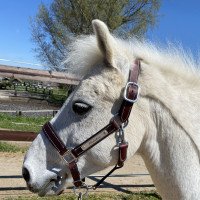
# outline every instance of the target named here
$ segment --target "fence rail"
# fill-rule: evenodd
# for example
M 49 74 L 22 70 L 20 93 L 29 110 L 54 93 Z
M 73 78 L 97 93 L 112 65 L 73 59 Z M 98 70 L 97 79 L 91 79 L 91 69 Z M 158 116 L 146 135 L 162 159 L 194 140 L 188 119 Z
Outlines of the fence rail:
M 20 131 L 8 130 L 0 129 L 0 140 L 9 141 L 25 141 L 29 142 L 34 140 L 36 138 L 37 134 L 33 132 L 27 132 L 29 131 L 23 132 L 25 131 Z

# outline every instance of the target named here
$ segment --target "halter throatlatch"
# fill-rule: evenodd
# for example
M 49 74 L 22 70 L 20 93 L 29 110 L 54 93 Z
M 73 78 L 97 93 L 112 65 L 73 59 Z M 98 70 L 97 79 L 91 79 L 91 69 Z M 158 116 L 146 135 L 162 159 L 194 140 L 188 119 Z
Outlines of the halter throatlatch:
M 128 144 L 124 138 L 124 128 L 128 123 L 128 119 L 130 115 L 132 108 L 133 104 L 137 101 L 139 92 L 139 87 L 137 83 L 140 69 L 140 60 L 135 60 L 135 61 L 129 73 L 129 78 L 124 90 L 124 95 L 122 103 L 118 113 L 109 121 L 111 122 L 95 134 L 79 145 L 72 149 L 68 149 L 63 142 L 56 133 L 53 127 L 49 121 L 43 127 L 43 131 L 46 136 L 59 153 L 66 163 L 71 173 L 72 177 L 74 181 L 74 187 L 85 187 L 88 191 L 88 186 L 82 181 L 80 175 L 77 165 L 78 158 L 84 153 L 91 148 L 100 142 L 111 134 L 115 132 L 119 132 L 118 140 L 119 152 L 118 161 L 115 167 L 97 183 L 93 186 L 91 188 L 95 189 L 114 171 L 119 168 L 123 167 L 125 161 L 127 156 L 127 152 Z

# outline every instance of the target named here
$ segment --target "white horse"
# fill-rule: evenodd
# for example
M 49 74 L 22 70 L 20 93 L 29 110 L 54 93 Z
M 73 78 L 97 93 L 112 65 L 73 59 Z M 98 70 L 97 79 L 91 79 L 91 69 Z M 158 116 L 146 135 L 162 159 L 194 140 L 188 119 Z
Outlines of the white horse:
M 71 51 L 65 63 L 71 70 L 84 77 L 76 89 L 70 96 L 55 117 L 51 120 L 51 124 L 67 147 L 74 147 L 84 141 L 106 125 L 118 110 L 122 99 L 122 91 L 127 81 L 129 69 L 136 58 L 141 59 L 141 71 L 139 75 L 140 95 L 138 101 L 133 107 L 125 133 L 125 138 L 129 142 L 128 159 L 137 152 L 142 156 L 159 194 L 166 200 L 200 200 L 200 165 L 199 161 L 200 141 L 200 75 L 196 65 L 192 58 L 172 47 L 165 50 L 160 49 L 146 42 L 140 42 L 136 40 L 124 41 L 112 36 L 104 23 L 94 19 L 93 24 L 95 35 L 82 37 L 76 40 L 71 47 Z M 66 186 L 66 182 L 71 182 L 71 176 L 66 165 L 42 131 L 32 144 L 25 157 L 23 167 L 23 174 L 29 189 L 41 196 L 48 194 L 59 194 Z M 115 135 L 111 135 L 79 158 L 77 164 L 82 178 L 113 165 L 117 162 L 118 156 Z

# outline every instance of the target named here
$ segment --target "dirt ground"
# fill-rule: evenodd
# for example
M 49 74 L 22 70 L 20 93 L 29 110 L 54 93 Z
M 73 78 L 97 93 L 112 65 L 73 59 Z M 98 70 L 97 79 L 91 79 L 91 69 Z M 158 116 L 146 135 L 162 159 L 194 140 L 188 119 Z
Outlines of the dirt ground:
M 126 162 L 124 167 L 114 173 L 120 176 L 118 177 L 111 177 L 107 179 L 100 189 L 94 192 L 107 192 L 111 191 L 129 193 L 127 192 L 134 191 L 155 190 L 151 179 L 145 166 L 143 161 L 140 156 L 136 155 L 134 157 Z M 4 199 L 5 197 L 26 195 L 29 196 L 33 194 L 26 190 L 26 186 L 24 181 L 21 176 L 21 168 L 24 154 L 20 153 L 0 153 L 0 199 Z M 86 183 L 93 184 L 99 177 L 92 176 L 86 179 Z M 95 175 L 103 175 L 109 170 L 105 170 L 99 173 Z M 120 177 L 121 174 L 131 175 L 133 177 Z M 73 191 L 68 189 L 64 193 Z

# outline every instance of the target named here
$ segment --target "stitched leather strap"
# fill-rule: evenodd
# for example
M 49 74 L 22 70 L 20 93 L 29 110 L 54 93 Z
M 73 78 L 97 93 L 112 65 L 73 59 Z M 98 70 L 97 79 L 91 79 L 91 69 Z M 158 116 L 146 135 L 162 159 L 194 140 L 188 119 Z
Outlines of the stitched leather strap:
M 128 143 L 124 141 L 120 144 L 119 149 L 119 156 L 117 165 L 120 167 L 123 167 L 125 161 L 127 157 L 127 155 Z
M 76 165 L 76 161 L 72 161 L 74 162 L 69 163 L 68 167 L 69 167 L 73 180 L 74 185 L 77 187 L 81 187 L 83 184 L 82 179 L 81 181 L 80 175 L 77 164 Z
M 102 129 L 95 134 L 79 145 L 77 146 L 73 149 L 72 148 L 72 153 L 77 157 L 78 157 L 97 144 L 107 137 L 111 134 L 119 129 L 116 125 L 117 124 L 110 122 L 112 123 L 110 123 Z
M 52 123 L 48 122 L 44 124 L 42 129 L 46 136 L 49 140 L 51 143 L 56 149 L 59 153 L 60 155 L 64 155 L 68 150 L 65 145 L 62 141 L 58 136 L 51 124 Z
M 128 99 L 135 100 L 133 99 L 137 99 L 138 93 L 138 89 L 139 89 L 137 85 L 139 73 L 140 71 L 140 62 L 139 60 L 135 60 L 132 68 L 130 69 L 128 82 L 132 83 L 136 83 L 134 84 L 130 84 L 128 88 L 127 87 L 128 92 L 127 90 L 126 92 L 128 96 Z M 124 99 L 123 100 L 123 101 L 120 108 L 119 112 L 119 116 L 120 116 L 122 122 L 126 122 L 128 119 L 130 115 L 134 102 L 130 102 Z

